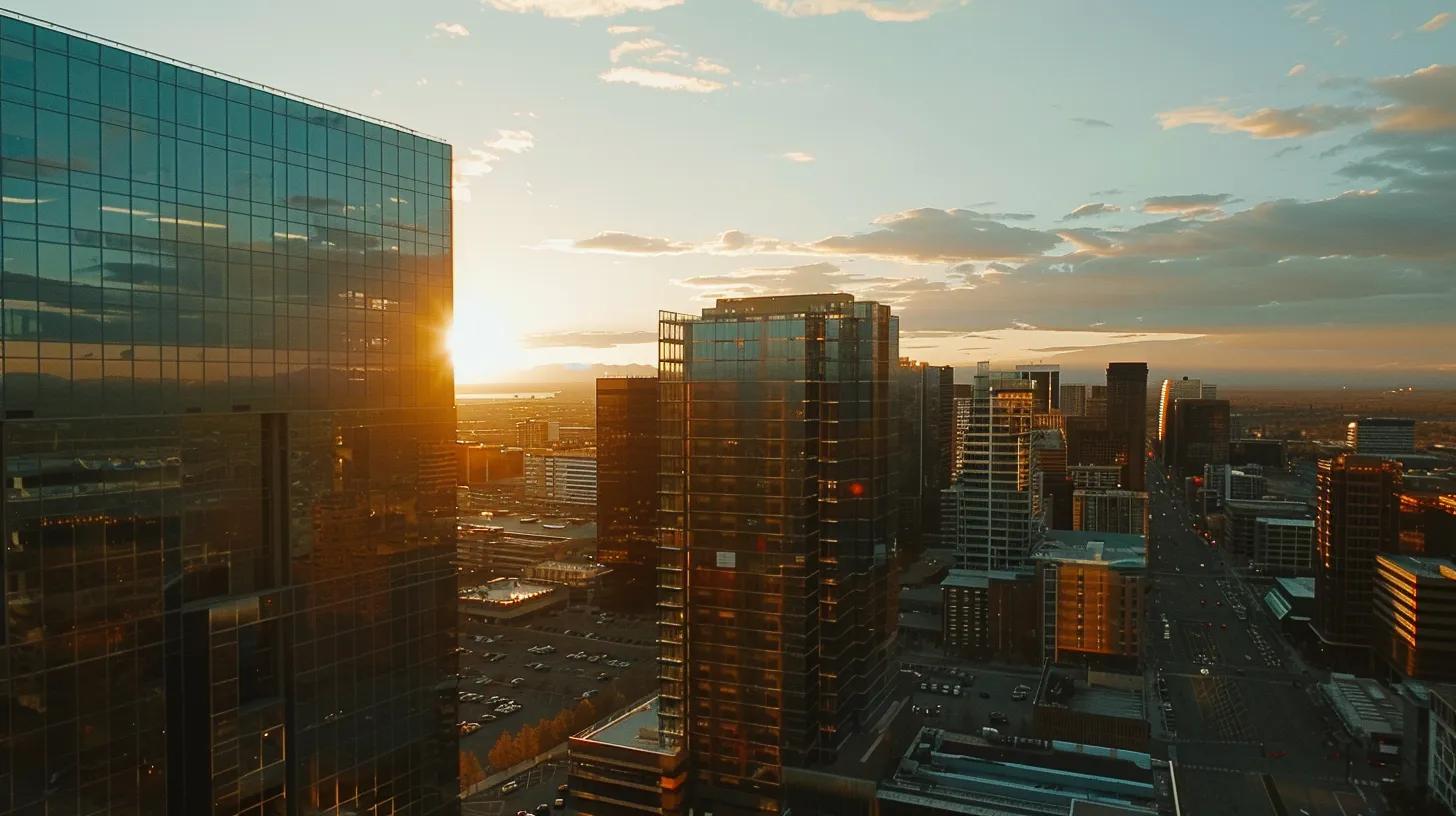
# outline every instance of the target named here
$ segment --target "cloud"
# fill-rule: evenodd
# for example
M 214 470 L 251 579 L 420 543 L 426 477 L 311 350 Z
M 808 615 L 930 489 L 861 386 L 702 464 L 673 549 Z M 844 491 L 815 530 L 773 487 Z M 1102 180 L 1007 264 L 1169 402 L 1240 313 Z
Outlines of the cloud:
M 1375 126 L 1377 130 L 1407 132 L 1430 132 L 1456 129 L 1456 65 L 1441 65 L 1433 64 L 1408 74 L 1373 79 L 1369 84 L 1372 89 L 1392 100 L 1394 104 L 1383 106 L 1375 112 Z
M 608 33 L 612 35 L 621 35 L 637 33 L 645 33 L 653 30 L 651 26 L 631 25 L 612 25 L 607 28 Z
M 1001 260 L 1037 256 L 1055 247 L 1061 240 L 1053 233 L 1006 225 L 973 210 L 920 208 L 882 216 L 873 222 L 877 228 L 863 233 L 825 237 L 807 246 L 812 251 L 830 254 L 855 255 L 918 263 L 950 263 L 966 260 Z
M 534 137 L 531 131 L 499 129 L 497 137 L 484 143 L 487 148 L 518 154 L 530 151 L 534 146 Z
M 815 161 L 816 157 L 809 153 L 797 151 L 792 151 L 782 154 L 783 158 L 791 162 L 800 163 L 811 163 Z
M 1418 27 L 1418 30 L 1424 32 L 1434 32 L 1443 28 L 1451 21 L 1453 15 L 1449 12 L 1440 12 Z
M 568 331 L 528 334 L 523 341 L 524 346 L 531 348 L 559 347 L 612 348 L 616 346 L 656 342 L 657 336 L 655 332 L 647 331 L 611 331 L 572 330 Z
M 1303 149 L 1303 145 L 1290 145 L 1277 150 L 1273 155 L 1274 158 L 1279 158 L 1299 151 Z
M 620 66 L 599 74 L 599 78 L 606 82 L 633 84 L 648 88 L 704 94 L 718 91 L 726 87 L 723 83 L 703 78 L 647 69 L 636 66 Z
M 1090 195 L 1094 197 L 1119 195 L 1123 194 L 1123 190 L 1119 188 L 1110 188 L 1091 192 Z
M 915 22 L 923 20 L 938 12 L 965 2 L 952 0 L 756 0 L 760 5 L 767 9 L 788 17 L 803 17 L 831 15 L 848 12 L 861 14 L 871 20 L 879 22 Z
M 1100 202 L 1093 202 L 1079 206 L 1065 216 L 1062 220 L 1068 220 L 1110 213 L 1114 213 L 1120 211 L 1120 207 Z
M 571 242 L 568 248 L 575 251 L 633 255 L 661 255 L 680 254 L 695 251 L 696 247 L 691 244 L 672 241 L 668 239 L 644 236 L 612 231 L 605 231 L 588 238 Z
M 1262 139 L 1271 139 L 1301 137 L 1368 121 L 1369 113 L 1366 109 L 1336 105 L 1308 105 L 1290 108 L 1262 108 L 1243 116 L 1211 106 L 1192 106 L 1158 113 L 1157 118 L 1164 130 L 1191 125 L 1208 125 L 1213 131 L 1222 133 L 1241 132 Z
M 1147 213 L 1164 214 L 1171 213 L 1183 215 L 1194 215 L 1216 211 L 1219 206 L 1230 201 L 1233 197 L 1225 192 L 1217 194 L 1199 194 L 1156 196 L 1147 198 L 1141 206 L 1142 211 Z
M 1193 106 L 1158 113 L 1157 117 L 1164 129 L 1193 125 L 1206 125 L 1216 132 L 1238 132 L 1262 139 L 1303 137 L 1351 125 L 1371 125 L 1378 130 L 1400 132 L 1432 132 L 1456 130 L 1456 65 L 1433 64 L 1407 74 L 1382 77 L 1365 82 L 1342 79 L 1332 85 L 1328 80 L 1321 85 L 1360 88 L 1384 98 L 1384 103 L 1374 106 L 1329 105 L 1317 104 L 1283 108 L 1264 107 L 1248 114 L 1241 114 L 1211 106 Z
M 655 11 L 682 4 L 684 0 L 482 0 L 482 3 L 501 11 L 520 13 L 538 12 L 547 17 L 569 19 L 580 19 L 592 17 L 608 17 L 636 11 Z
M 1112 124 L 1102 119 L 1082 117 L 1072 117 L 1071 121 L 1090 127 L 1103 128 L 1111 128 Z
M 623 41 L 614 46 L 609 53 L 609 61 L 617 64 L 623 57 L 636 52 L 654 51 L 663 48 L 666 44 L 660 40 L 649 38 L 644 39 Z
M 1302 62 L 1291 67 L 1287 72 L 1286 77 L 1293 77 L 1298 76 L 1306 72 L 1307 66 Z
M 730 69 L 718 63 L 703 57 L 698 57 L 692 66 L 693 70 L 702 73 L 710 73 L 726 75 L 731 73 Z
M 436 22 L 433 27 L 435 33 L 431 36 L 443 36 L 451 39 L 469 37 L 471 32 L 462 24 L 450 22 Z

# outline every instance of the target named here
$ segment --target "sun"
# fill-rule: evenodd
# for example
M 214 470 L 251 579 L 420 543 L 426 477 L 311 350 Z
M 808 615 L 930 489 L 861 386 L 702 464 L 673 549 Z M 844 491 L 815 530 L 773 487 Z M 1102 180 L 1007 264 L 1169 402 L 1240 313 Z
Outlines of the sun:
M 508 381 L 512 375 L 519 373 L 523 367 L 524 351 L 513 331 L 498 320 L 466 320 L 457 316 L 446 334 L 446 347 L 452 361 L 457 383 L 474 384 Z

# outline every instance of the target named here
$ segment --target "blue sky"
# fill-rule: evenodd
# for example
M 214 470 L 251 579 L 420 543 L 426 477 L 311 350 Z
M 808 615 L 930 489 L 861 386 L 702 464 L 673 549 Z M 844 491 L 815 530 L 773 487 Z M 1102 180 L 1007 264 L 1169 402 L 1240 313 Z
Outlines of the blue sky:
M 978 0 L 500 0 L 204 3 L 11 0 L 15 10 L 391 120 L 452 141 L 456 158 L 457 371 L 462 382 L 506 378 L 545 364 L 652 362 L 656 310 L 695 310 L 717 295 L 834 288 L 893 302 L 903 317 L 902 352 L 939 364 L 1038 360 L 1091 369 L 1108 359 L 1149 359 L 1156 375 L 1216 373 L 1226 381 L 1286 381 L 1289 369 L 1315 381 L 1452 383 L 1456 368 L 1456 20 L 1453 0 L 1178 3 Z

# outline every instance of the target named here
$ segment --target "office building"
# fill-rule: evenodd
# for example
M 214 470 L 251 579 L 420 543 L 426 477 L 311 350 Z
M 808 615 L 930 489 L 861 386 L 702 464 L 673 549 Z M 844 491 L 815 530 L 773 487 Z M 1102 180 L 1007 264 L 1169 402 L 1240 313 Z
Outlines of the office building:
M 1379 553 L 1376 558 L 1374 589 L 1374 621 L 1371 642 L 1375 657 L 1400 678 L 1448 682 L 1456 680 L 1456 564 L 1445 558 L 1428 558 L 1401 554 Z
M 4 196 L 0 432 L 0 513 L 6 615 L 0 633 L 0 809 L 8 813 L 255 814 L 306 806 L 316 812 L 449 813 L 457 807 L 455 551 L 454 381 L 443 341 L 452 310 L 450 146 L 404 129 L 65 30 L 0 14 Z
M 868 727 L 887 694 L 895 632 L 891 566 L 896 550 L 896 496 L 891 452 L 894 440 L 891 387 L 898 343 L 888 306 L 834 294 L 721 299 L 697 316 L 662 313 L 659 323 L 662 437 L 659 558 L 660 730 L 666 745 L 688 750 L 694 801 L 718 814 L 776 809 L 782 801 L 782 768 L 831 760 L 848 738 Z
M 656 377 L 644 378 L 599 378 L 596 382 L 597 449 L 596 482 L 597 560 L 614 569 L 614 591 L 610 593 L 612 605 L 618 609 L 644 611 L 654 605 L 656 578 L 658 438 L 658 382 Z
M 1313 513 L 1310 507 L 1302 502 L 1267 499 L 1230 499 L 1224 503 L 1225 533 L 1224 540 L 1229 549 L 1236 554 L 1247 557 L 1256 556 L 1256 526 L 1258 518 L 1313 519 Z
M 1084 384 L 1061 384 L 1059 388 L 1059 410 L 1064 417 L 1083 416 L 1087 414 L 1088 387 Z
M 1031 489 L 1031 510 L 1035 523 L 1043 527 L 1060 527 L 1065 529 L 1070 526 L 1071 506 L 1069 489 L 1071 481 L 1067 475 L 1066 450 L 1063 432 L 1059 429 L 1034 429 L 1029 432 L 1029 469 Z M 1067 523 L 1058 524 L 1064 517 Z
M 1415 453 L 1415 420 L 1407 418 L 1381 417 L 1360 417 L 1350 422 L 1347 427 L 1346 446 L 1354 453 L 1393 456 Z
M 1148 495 L 1145 491 L 1105 490 L 1073 490 L 1073 520 L 1072 529 L 1078 531 L 1120 533 L 1147 536 L 1149 523 Z
M 991 371 L 988 363 L 982 362 L 975 377 L 971 423 L 964 443 L 962 470 L 949 490 L 954 497 L 953 532 L 958 568 L 988 570 L 1012 568 L 1023 563 L 1035 541 L 1036 526 L 1033 519 L 1029 464 L 1035 391 L 1031 383 L 1012 373 Z
M 1283 471 L 1286 466 L 1286 446 L 1284 440 L 1243 438 L 1235 424 L 1235 415 L 1230 415 L 1230 447 L 1229 462 L 1233 465 L 1258 465 L 1269 471 Z
M 1402 469 L 1399 463 L 1373 456 L 1345 453 L 1318 462 L 1315 543 L 1316 615 L 1313 626 L 1322 640 L 1334 649 L 1359 651 L 1369 644 L 1376 554 L 1397 552 Z
M 1302 577 L 1313 575 L 1314 523 L 1313 519 L 1261 516 L 1254 518 L 1253 550 L 1251 554 L 1252 568 L 1256 573 L 1273 576 Z
M 1067 470 L 1075 489 L 1093 489 L 1097 490 L 1114 489 L 1121 487 L 1122 469 L 1117 465 L 1071 464 L 1069 460 Z
M 1184 377 L 1178 380 L 1164 379 L 1159 394 L 1157 440 L 1161 444 L 1166 438 L 1174 404 L 1178 399 L 1202 399 L 1202 385 L 1201 380 Z
M 457 441 L 455 446 L 457 470 L 456 477 L 458 485 L 482 485 L 523 476 L 523 449 Z M 481 511 L 490 508 L 481 506 Z
M 1043 364 L 1020 364 L 1015 367 L 1015 371 L 1023 378 L 1031 382 L 1034 388 L 1033 411 L 1039 414 L 1050 414 L 1061 410 L 1060 366 Z
M 1202 477 L 1207 465 L 1221 466 L 1229 463 L 1229 403 L 1221 400 L 1179 399 L 1174 403 L 1167 437 L 1164 441 L 1166 451 L 1165 460 L 1173 472 L 1181 478 Z
M 1205 383 L 1201 385 L 1199 397 L 1202 399 L 1218 399 L 1217 392 L 1217 386 L 1214 384 Z
M 1364 754 L 1361 758 L 1372 765 L 1388 765 L 1399 761 L 1404 741 L 1404 717 L 1399 703 L 1377 679 L 1333 671 L 1327 679 L 1318 684 L 1318 688 L 1336 715 L 1345 731 L 1357 740 Z
M 1256 465 L 1248 465 L 1237 468 L 1227 464 L 1219 465 L 1204 465 L 1202 476 L 1204 493 L 1210 498 L 1205 512 L 1214 512 L 1230 500 L 1250 500 L 1263 498 L 1268 492 L 1267 481 L 1260 466 Z
M 1044 662 L 1123 667 L 1135 665 L 1140 654 L 1143 613 L 1142 597 L 1146 579 L 1146 538 L 1141 535 L 1063 531 L 1047 531 L 1047 543 L 1033 555 L 1041 597 L 1041 625 Z
M 940 584 L 942 595 L 942 620 L 941 643 L 948 652 L 967 658 L 1017 664 L 1036 664 L 1040 663 L 1039 597 L 1033 573 L 1030 569 L 981 571 L 954 569 Z
M 516 422 L 516 445 L 525 449 L 538 449 L 554 447 L 561 441 L 561 431 L 560 424 L 557 420 L 534 419 L 527 419 Z
M 1423 491 L 1403 490 L 1400 499 L 1400 551 L 1411 554 L 1445 557 L 1456 557 L 1456 493 L 1439 493 Z
M 1142 673 L 1122 673 L 1097 670 L 1089 666 L 1059 666 L 1048 664 L 1043 666 L 1041 680 L 1036 683 L 1032 706 L 1032 735 L 1037 739 L 1104 746 L 1121 751 L 1143 752 L 1149 748 L 1150 728 L 1144 701 L 1144 682 Z
M 1089 417 L 1103 417 L 1107 415 L 1108 406 L 1107 385 L 1088 385 L 1085 404 L 1086 408 L 1085 415 Z
M 1107 365 L 1107 425 L 1117 449 L 1117 462 L 1124 467 L 1123 485 L 1130 490 L 1140 491 L 1145 490 L 1147 396 L 1147 365 L 1143 362 L 1114 362 Z
M 925 533 L 938 533 L 940 529 L 941 492 L 950 484 L 952 471 L 953 403 L 953 368 L 932 366 L 902 358 L 895 370 L 894 386 L 895 414 L 898 426 L 897 455 L 900 537 L 901 545 L 920 549 Z
M 555 452 L 538 450 L 525 453 L 523 467 L 523 479 L 524 495 L 529 499 L 567 504 L 592 505 L 597 502 L 597 458 L 593 450 Z

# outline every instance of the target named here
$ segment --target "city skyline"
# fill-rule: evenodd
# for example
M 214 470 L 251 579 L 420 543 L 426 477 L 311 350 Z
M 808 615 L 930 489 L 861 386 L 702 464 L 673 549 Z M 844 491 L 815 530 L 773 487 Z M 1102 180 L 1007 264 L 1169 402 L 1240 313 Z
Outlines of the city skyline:
M 1227 383 L 1352 383 L 1438 385 L 1449 381 L 1455 242 L 1451 138 L 1456 128 L 1456 68 L 1448 64 L 1455 28 L 1440 3 L 1240 5 L 1206 17 L 1188 8 L 1104 18 L 1069 3 L 1051 8 L 988 2 L 793 2 L 673 3 L 668 0 L 494 0 L 352 14 L 349 35 L 316 48 L 316 32 L 338 24 L 329 8 L 288 7 L 284 29 L 256 10 L 190 7 L 158 0 L 120 10 L 98 2 L 14 4 L 17 10 L 418 128 L 454 143 L 458 382 L 517 380 L 537 367 L 653 363 L 655 309 L 696 310 L 718 296 L 840 290 L 892 304 L 904 320 L 903 353 L 938 365 L 1043 360 L 1077 373 L 1109 359 L 1147 359 L 1154 377 L 1181 369 Z

